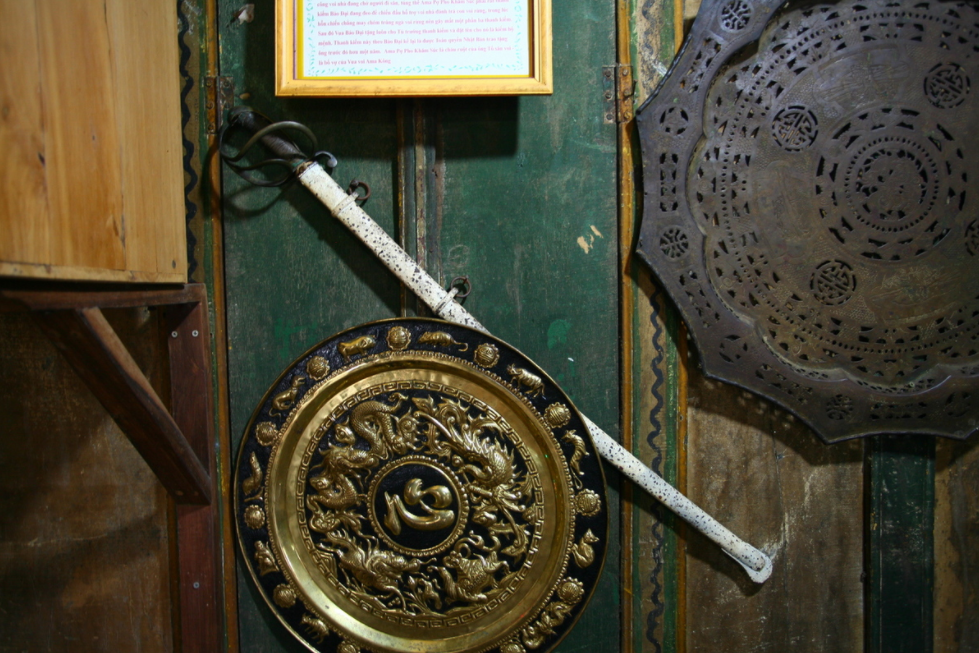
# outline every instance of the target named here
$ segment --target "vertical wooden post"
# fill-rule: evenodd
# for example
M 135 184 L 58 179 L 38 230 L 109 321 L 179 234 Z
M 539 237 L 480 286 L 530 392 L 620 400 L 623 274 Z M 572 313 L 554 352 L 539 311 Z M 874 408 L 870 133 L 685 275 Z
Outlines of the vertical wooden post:
M 867 646 L 868 653 L 930 653 L 933 649 L 933 581 L 934 559 L 933 549 L 935 440 L 931 438 L 886 435 L 873 438 L 869 450 L 869 506 L 868 523 Z
M 224 633 L 224 595 L 222 585 L 222 549 L 220 539 L 220 508 L 216 500 L 205 506 L 177 505 L 178 523 L 180 590 L 180 626 L 182 653 L 209 653 L 225 650 Z M 166 320 L 171 374 L 172 415 L 210 474 L 212 498 L 221 496 L 217 483 L 217 466 L 210 405 L 212 397 L 208 348 L 210 340 L 205 297 L 202 288 L 198 303 L 169 309 Z

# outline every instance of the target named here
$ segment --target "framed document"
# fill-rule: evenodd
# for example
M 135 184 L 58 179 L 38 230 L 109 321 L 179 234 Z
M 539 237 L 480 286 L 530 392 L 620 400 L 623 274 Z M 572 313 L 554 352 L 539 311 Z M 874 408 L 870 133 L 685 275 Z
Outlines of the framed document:
M 551 0 L 277 0 L 276 95 L 311 96 L 443 96 L 545 94 L 552 93 L 551 30 Z

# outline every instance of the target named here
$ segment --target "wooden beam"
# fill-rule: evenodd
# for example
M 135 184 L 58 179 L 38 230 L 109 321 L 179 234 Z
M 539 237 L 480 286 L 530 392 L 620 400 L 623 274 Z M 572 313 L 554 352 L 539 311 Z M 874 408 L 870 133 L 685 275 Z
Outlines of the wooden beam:
M 871 653 L 929 653 L 933 650 L 934 520 L 935 439 L 917 436 L 883 435 L 870 439 L 868 462 L 869 484 L 868 517 L 867 640 L 866 652 Z
M 177 507 L 178 521 L 177 527 L 180 585 L 179 594 L 181 653 L 208 653 L 224 650 L 225 617 L 221 531 L 221 511 L 217 501 L 205 506 L 182 505 Z M 197 456 L 206 464 L 209 475 L 211 496 L 220 496 L 217 484 L 217 464 L 213 431 L 212 391 L 209 363 L 209 334 L 206 303 L 200 303 L 168 309 L 166 320 L 170 367 L 172 415 L 179 429 L 185 434 Z
M 177 503 L 206 504 L 211 501 L 211 479 L 195 452 L 98 307 L 35 312 L 36 317 L 42 329 L 119 425 Z
M 206 300 L 205 290 L 203 284 L 187 284 L 170 288 L 134 289 L 129 286 L 113 289 L 87 285 L 61 286 L 53 289 L 49 283 L 41 289 L 37 289 L 28 284 L 4 284 L 8 287 L 0 290 L 0 310 L 26 310 L 39 311 L 62 310 L 82 308 L 124 308 L 198 303 Z

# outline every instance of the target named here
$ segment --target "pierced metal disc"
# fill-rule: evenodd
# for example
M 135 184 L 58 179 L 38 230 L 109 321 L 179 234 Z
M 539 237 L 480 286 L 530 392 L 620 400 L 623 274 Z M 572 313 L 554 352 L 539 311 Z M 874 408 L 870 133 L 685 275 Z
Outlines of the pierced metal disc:
M 290 632 L 314 651 L 522 652 L 550 650 L 574 624 L 591 595 L 603 565 L 607 538 L 607 509 L 603 472 L 580 415 L 556 385 L 528 359 L 501 341 L 471 329 L 435 320 L 397 319 L 364 325 L 328 339 L 297 360 L 267 393 L 251 420 L 240 448 L 234 483 L 240 547 L 252 577 L 271 609 Z
M 966 3 L 852 0 L 828 4 L 706 0 L 675 65 L 655 95 L 639 112 L 646 194 L 639 251 L 672 296 L 695 338 L 706 373 L 770 398 L 801 417 L 827 441 L 885 432 L 933 434 L 964 438 L 979 426 L 979 270 L 979 95 L 970 86 L 979 82 L 979 5 Z

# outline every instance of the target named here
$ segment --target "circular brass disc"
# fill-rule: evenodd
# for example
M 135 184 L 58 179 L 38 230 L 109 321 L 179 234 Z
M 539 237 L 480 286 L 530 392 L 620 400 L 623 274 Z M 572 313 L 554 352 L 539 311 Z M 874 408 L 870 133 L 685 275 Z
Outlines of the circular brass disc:
M 271 388 L 251 419 L 239 452 L 235 488 L 239 541 L 251 575 L 273 612 L 290 632 L 315 651 L 517 652 L 550 650 L 573 625 L 590 596 L 602 568 L 607 537 L 607 510 L 602 469 L 580 416 L 560 389 L 528 359 L 501 341 L 467 328 L 434 320 L 396 319 L 361 326 L 324 341 L 293 364 Z

